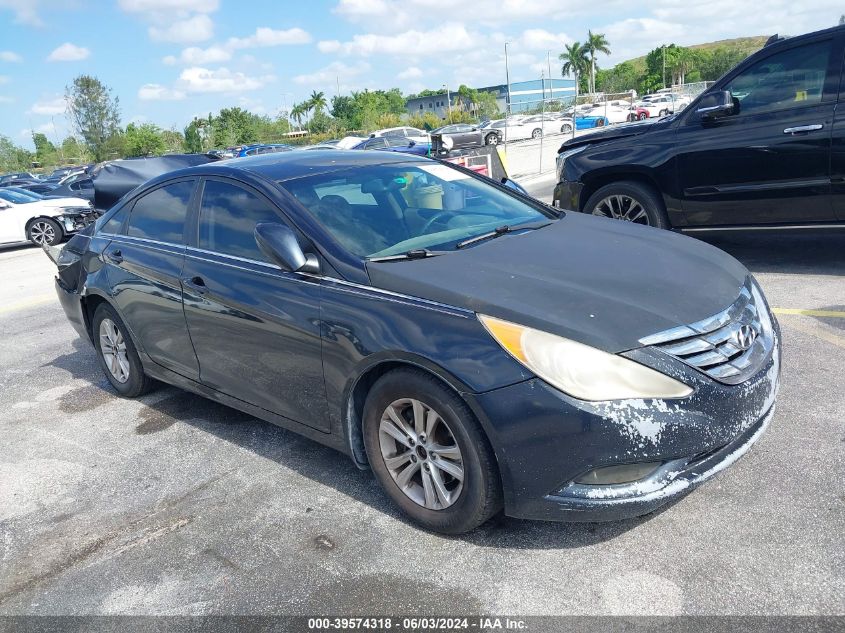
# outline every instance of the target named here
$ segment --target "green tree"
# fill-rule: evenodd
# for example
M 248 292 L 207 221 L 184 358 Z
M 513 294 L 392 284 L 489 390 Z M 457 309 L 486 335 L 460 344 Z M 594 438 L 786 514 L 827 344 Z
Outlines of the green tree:
M 573 74 L 576 84 L 576 100 L 579 83 L 579 79 L 585 75 L 589 66 L 588 50 L 578 41 L 565 45 L 565 52 L 560 54 L 559 58 L 563 63 L 561 69 L 561 75 L 567 77 Z
M 606 55 L 610 55 L 609 43 L 604 34 L 598 33 L 594 33 L 588 29 L 588 37 L 584 45 L 589 57 L 590 65 L 590 72 L 589 91 L 591 94 L 596 92 L 596 88 L 595 77 L 597 68 L 596 61 L 596 56 L 598 52 Z
M 221 109 L 217 116 L 212 119 L 212 130 L 213 146 L 221 147 L 258 142 L 258 124 L 259 116 L 238 107 Z
M 296 121 L 298 127 L 301 129 L 302 119 L 307 115 L 307 111 L 304 103 L 298 103 L 293 106 L 290 112 L 290 115 L 293 120 Z
M 4 173 L 10 171 L 17 171 L 28 170 L 33 159 L 33 154 L 27 150 L 16 145 L 6 136 L 0 135 L 0 173 Z
M 32 137 L 33 143 L 35 147 L 35 160 L 43 165 L 52 164 L 56 164 L 57 154 L 57 148 L 50 142 L 45 134 L 38 132 L 33 132 Z
M 118 97 L 112 97 L 112 91 L 95 77 L 87 75 L 79 75 L 66 89 L 67 112 L 73 126 L 83 139 L 97 161 L 107 158 L 114 143 L 109 144 L 110 150 L 106 150 L 107 143 L 112 136 L 119 133 L 119 122 L 120 114 Z
M 611 69 L 606 70 L 598 69 L 596 76 L 596 90 L 607 93 L 618 93 L 638 88 L 640 76 L 635 67 L 629 62 L 623 62 L 615 66 Z
M 148 123 L 137 125 L 131 123 L 126 126 L 124 138 L 126 155 L 130 157 L 137 157 L 159 155 L 165 151 L 165 144 L 162 138 L 160 128 L 154 124 Z
M 182 151 L 184 144 L 184 135 L 177 130 L 171 129 L 169 130 L 162 130 L 160 133 L 161 138 L 164 145 L 164 153 L 174 153 Z
M 184 128 L 184 138 L 183 147 L 185 152 L 192 153 L 203 153 L 205 150 L 202 132 L 206 126 L 206 122 L 195 118 Z

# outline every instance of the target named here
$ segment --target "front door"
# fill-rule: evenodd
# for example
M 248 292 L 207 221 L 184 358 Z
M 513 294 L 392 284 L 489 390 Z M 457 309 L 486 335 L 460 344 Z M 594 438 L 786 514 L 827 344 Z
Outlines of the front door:
M 126 229 L 119 227 L 103 253 L 111 293 L 119 312 L 137 341 L 152 360 L 164 367 L 194 380 L 198 378 L 197 360 L 189 338 L 182 306 L 181 277 L 185 251 L 183 234 L 188 210 L 197 181 L 193 178 L 167 183 L 143 195 L 132 204 Z
M 743 225 L 826 222 L 834 218 L 830 198 L 830 142 L 841 64 L 840 41 L 829 35 L 823 39 L 802 43 L 763 58 L 713 89 L 732 91 L 739 112 L 711 121 L 704 120 L 694 111 L 685 112 L 678 125 L 676 138 L 679 193 L 687 225 Z
M 198 228 L 187 251 L 183 277 L 185 288 L 185 315 L 199 362 L 200 381 L 214 389 L 274 413 L 324 431 L 330 429 L 321 358 L 320 313 L 320 282 L 296 273 L 283 272 L 266 258 L 255 243 L 254 230 L 257 223 L 285 221 L 271 201 L 258 192 L 229 180 L 208 178 L 204 181 L 198 220 Z

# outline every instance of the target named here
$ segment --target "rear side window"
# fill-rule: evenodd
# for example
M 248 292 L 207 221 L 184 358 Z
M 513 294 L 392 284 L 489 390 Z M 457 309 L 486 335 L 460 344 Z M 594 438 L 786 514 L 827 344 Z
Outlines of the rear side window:
M 184 181 L 161 187 L 141 197 L 135 202 L 130 217 L 126 235 L 174 243 L 182 243 L 185 221 L 189 203 L 194 186 L 194 181 Z
M 740 114 L 756 113 L 792 107 L 817 104 L 822 100 L 824 88 L 833 42 L 828 40 L 794 48 L 772 55 L 749 67 L 736 76 L 726 88 L 740 101 Z
M 272 204 L 267 200 L 245 189 L 230 183 L 209 180 L 205 182 L 200 214 L 199 237 L 199 247 L 209 251 L 260 261 L 268 261 L 256 244 L 254 230 L 257 224 L 270 222 L 283 223 Z
M 116 211 L 103 225 L 100 230 L 102 233 L 111 234 L 118 234 L 122 233 L 122 228 L 127 215 L 128 215 L 128 206 L 124 206 Z

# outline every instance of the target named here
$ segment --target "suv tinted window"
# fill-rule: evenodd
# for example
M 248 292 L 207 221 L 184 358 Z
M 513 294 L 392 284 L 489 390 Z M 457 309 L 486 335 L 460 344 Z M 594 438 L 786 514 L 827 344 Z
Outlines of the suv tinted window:
M 101 233 L 114 234 L 118 234 L 122 233 L 122 228 L 126 217 L 128 213 L 128 206 L 124 206 L 113 214 L 103 225 L 101 229 Z
M 147 238 L 165 242 L 182 243 L 185 220 L 188 206 L 195 183 L 194 181 L 183 181 L 161 187 L 139 198 L 135 203 L 131 213 L 127 232 L 128 236 Z
M 268 261 L 256 244 L 254 233 L 255 226 L 260 223 L 272 222 L 281 223 L 281 219 L 269 201 L 238 186 L 224 182 L 210 180 L 205 183 L 200 214 L 199 237 L 199 247 L 206 250 L 261 261 Z
M 744 114 L 819 103 L 822 99 L 825 79 L 832 47 L 832 41 L 824 41 L 794 48 L 770 56 L 754 64 L 735 77 L 726 88 L 740 101 L 740 114 Z

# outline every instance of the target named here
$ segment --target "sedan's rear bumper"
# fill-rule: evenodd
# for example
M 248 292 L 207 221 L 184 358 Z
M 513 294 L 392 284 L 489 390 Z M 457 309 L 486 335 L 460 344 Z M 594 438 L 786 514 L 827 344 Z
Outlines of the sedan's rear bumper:
M 81 337 L 90 340 L 90 335 L 88 331 L 81 299 L 81 297 L 78 293 L 69 291 L 64 287 L 58 277 L 55 280 L 55 287 L 61 305 L 67 317 L 71 324 Z

